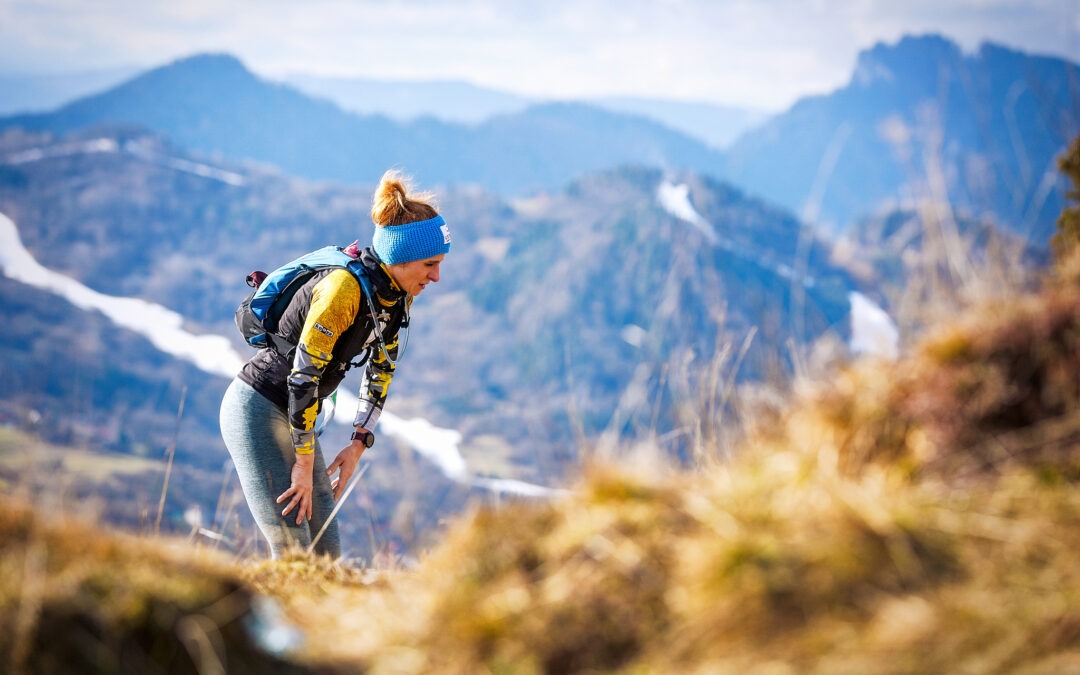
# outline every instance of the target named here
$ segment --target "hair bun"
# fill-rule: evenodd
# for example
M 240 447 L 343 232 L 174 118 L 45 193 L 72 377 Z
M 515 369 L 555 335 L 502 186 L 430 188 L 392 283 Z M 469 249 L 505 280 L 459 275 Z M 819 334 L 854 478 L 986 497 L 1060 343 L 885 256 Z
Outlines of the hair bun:
M 398 225 L 430 219 L 437 215 L 437 211 L 432 202 L 434 197 L 426 192 L 409 196 L 411 178 L 397 170 L 388 170 L 382 177 L 373 196 L 371 214 L 373 222 L 378 226 L 384 227 Z

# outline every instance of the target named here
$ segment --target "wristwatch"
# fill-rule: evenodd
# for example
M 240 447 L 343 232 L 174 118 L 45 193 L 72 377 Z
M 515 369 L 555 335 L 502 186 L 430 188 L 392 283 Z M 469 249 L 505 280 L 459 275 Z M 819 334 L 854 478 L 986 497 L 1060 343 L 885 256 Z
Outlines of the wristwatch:
M 351 436 L 351 440 L 355 441 L 359 440 L 364 444 L 366 448 L 370 448 L 374 444 L 375 436 L 373 432 L 369 431 L 357 431 L 355 429 Z

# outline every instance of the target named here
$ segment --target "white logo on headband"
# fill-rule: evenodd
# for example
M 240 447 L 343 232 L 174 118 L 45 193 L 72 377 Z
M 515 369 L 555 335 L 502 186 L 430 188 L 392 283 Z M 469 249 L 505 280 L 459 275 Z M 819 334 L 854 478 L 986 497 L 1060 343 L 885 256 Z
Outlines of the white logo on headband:
M 448 226 L 444 224 L 440 226 L 440 231 L 441 229 L 444 239 L 444 244 L 447 244 L 451 243 L 451 235 Z

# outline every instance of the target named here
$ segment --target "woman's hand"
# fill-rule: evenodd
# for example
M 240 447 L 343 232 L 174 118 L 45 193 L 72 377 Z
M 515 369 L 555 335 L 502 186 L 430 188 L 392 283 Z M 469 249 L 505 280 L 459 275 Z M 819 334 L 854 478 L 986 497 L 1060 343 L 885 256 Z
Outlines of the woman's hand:
M 292 498 L 282 512 L 282 516 L 287 516 L 294 508 L 298 506 L 296 521 L 298 526 L 304 519 L 311 519 L 313 504 L 312 499 L 314 454 L 296 454 L 296 460 L 291 470 L 291 487 L 277 498 L 275 502 L 279 504 L 288 499 Z
M 327 469 L 327 475 L 331 476 L 336 469 L 340 469 L 339 475 L 331 481 L 335 501 L 338 499 L 349 482 L 366 447 L 362 441 L 354 441 L 339 452 L 337 456 Z

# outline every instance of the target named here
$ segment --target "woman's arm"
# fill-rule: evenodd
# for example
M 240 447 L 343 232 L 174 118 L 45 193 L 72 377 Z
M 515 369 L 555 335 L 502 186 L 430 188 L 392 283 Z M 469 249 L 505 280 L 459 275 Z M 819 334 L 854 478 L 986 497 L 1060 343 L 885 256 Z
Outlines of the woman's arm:
M 314 428 L 319 408 L 318 387 L 322 375 L 330 361 L 338 338 L 354 321 L 359 307 L 360 293 L 359 284 L 347 270 L 334 270 L 316 284 L 313 290 L 308 313 L 298 343 L 291 372 L 288 379 L 290 425 L 296 457 L 292 468 L 290 488 L 278 497 L 277 503 L 290 500 L 282 512 L 284 517 L 297 507 L 296 524 L 311 516 L 312 506 L 314 452 L 316 435 Z
M 389 355 L 389 361 L 381 349 L 373 349 L 359 391 L 359 403 L 353 426 L 360 429 L 373 430 L 377 424 L 387 397 L 389 388 L 395 372 L 399 346 L 398 333 L 391 336 L 383 334 L 387 341 L 386 351 Z
M 360 304 L 360 290 L 358 282 L 348 271 L 341 269 L 330 273 L 316 284 L 313 290 L 308 313 L 299 338 L 292 369 L 288 379 L 289 399 L 289 414 L 294 447 L 299 455 L 314 452 L 315 434 L 314 427 L 319 408 L 318 387 L 321 377 L 332 357 L 337 340 L 354 323 Z

